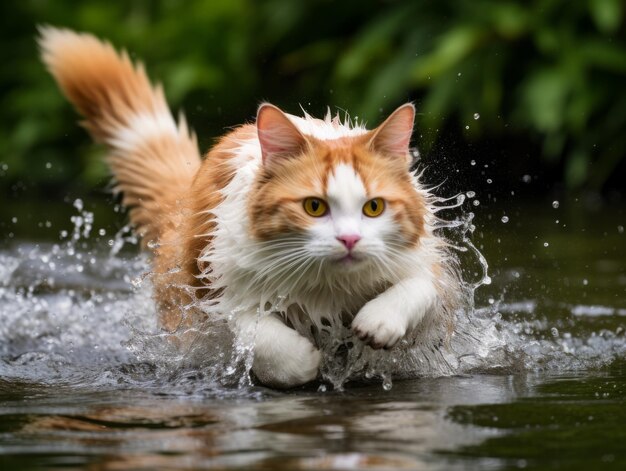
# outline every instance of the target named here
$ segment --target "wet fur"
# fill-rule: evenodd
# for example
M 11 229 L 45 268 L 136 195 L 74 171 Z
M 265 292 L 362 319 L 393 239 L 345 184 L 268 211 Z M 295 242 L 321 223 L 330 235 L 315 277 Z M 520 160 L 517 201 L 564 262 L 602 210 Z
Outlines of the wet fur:
M 41 29 L 40 43 L 43 60 L 67 97 L 85 118 L 84 124 L 95 140 L 110 148 L 108 161 L 136 231 L 143 239 L 145 248 L 154 252 L 156 298 L 163 328 L 171 332 L 201 320 L 212 312 L 234 313 L 232 324 L 242 344 L 255 344 L 254 373 L 263 383 L 275 387 L 291 387 L 316 378 L 321 358 L 311 336 L 297 328 L 304 319 L 316 326 L 329 318 L 339 322 L 351 321 L 354 334 L 373 348 L 391 348 L 408 335 L 415 341 L 437 342 L 451 331 L 457 287 L 453 261 L 447 254 L 444 242 L 433 233 L 434 216 L 430 196 L 409 171 L 408 146 L 415 112 L 411 104 L 400 108 L 373 132 L 329 116 L 323 120 L 287 115 L 271 105 L 260 106 L 256 124 L 245 124 L 222 137 L 203 159 L 199 158 L 195 137 L 189 132 L 182 116 L 177 125 L 165 102 L 161 88 L 151 86 L 141 65 L 133 65 L 125 53 L 117 54 L 110 45 L 86 34 L 46 27 Z M 343 249 L 329 230 L 372 232 L 372 238 L 363 237 L 361 263 L 345 264 L 332 261 Z M 303 211 L 302 200 L 311 196 L 337 201 L 337 215 L 345 214 L 345 222 L 316 220 Z M 382 197 L 387 205 L 380 221 L 371 221 L 345 206 L 362 198 Z M 209 309 L 193 309 L 200 299 Z

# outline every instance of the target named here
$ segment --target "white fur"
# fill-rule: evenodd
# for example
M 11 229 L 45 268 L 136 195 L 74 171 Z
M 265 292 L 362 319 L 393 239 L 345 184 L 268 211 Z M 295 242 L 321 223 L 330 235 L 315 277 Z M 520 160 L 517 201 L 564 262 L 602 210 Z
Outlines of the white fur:
M 366 128 L 358 123 L 352 126 L 348 117 L 342 122 L 339 115 L 332 116 L 329 108 L 324 119 L 322 120 L 314 118 L 307 114 L 306 112 L 304 118 L 288 114 L 287 116 L 303 134 L 309 135 L 321 140 L 330 140 L 342 137 L 358 136 L 367 132 Z
M 329 176 L 327 187 L 327 199 L 333 208 L 332 214 L 335 219 L 339 217 L 360 220 L 362 215 L 361 208 L 368 198 L 364 183 L 353 167 L 347 164 L 340 164 L 334 168 L 334 172 Z
M 273 314 L 260 317 L 247 312 L 237 316 L 236 325 L 242 342 L 255 345 L 255 354 L 253 364 L 253 371 L 262 383 L 267 386 L 279 388 L 286 388 L 314 380 L 317 376 L 321 358 L 321 354 L 309 340 L 285 325 L 279 317 Z
M 127 151 L 131 151 L 153 137 L 169 136 L 176 137 L 179 135 L 179 129 L 169 110 L 165 109 L 152 113 L 143 112 L 135 114 L 128 118 L 128 122 L 122 127 L 118 127 L 115 131 L 112 138 L 108 143 L 114 147 Z M 181 129 L 187 125 L 181 120 Z
M 433 307 L 436 301 L 437 293 L 431 274 L 424 274 L 402 280 L 391 287 L 386 291 L 367 303 L 359 312 L 353 322 L 352 327 L 359 338 L 367 340 L 378 347 L 391 348 L 423 319 L 429 309 Z
M 251 239 L 246 207 L 249 190 L 261 165 L 261 150 L 257 139 L 241 142 L 234 164 L 238 171 L 223 192 L 223 200 L 213 211 L 216 223 L 212 245 L 201 254 L 200 262 L 209 262 L 211 268 L 202 275 L 217 289 L 223 289 L 223 294 L 208 308 L 232 314 L 233 323 L 242 344 L 254 344 L 255 352 L 254 372 L 266 384 L 289 388 L 315 378 L 321 355 L 306 337 L 278 321 L 279 317 L 289 318 L 296 327 L 300 316 L 307 316 L 314 324 L 321 325 L 321 318 L 338 320 L 342 312 L 352 313 L 354 331 L 373 346 L 390 348 L 427 316 L 436 304 L 437 292 L 431 268 L 441 257 L 441 243 L 434 235 L 427 219 L 426 235 L 415 250 L 392 249 L 399 236 L 391 212 L 387 210 L 377 218 L 368 218 L 362 214 L 363 203 L 378 195 L 368 195 L 361 179 L 350 165 L 337 166 L 328 182 L 329 215 L 319 218 L 305 236 L 293 236 L 269 243 Z M 305 118 L 292 119 L 303 133 L 325 135 L 328 139 L 362 131 L 344 124 Z M 348 253 L 337 237 L 344 234 L 359 234 L 361 238 L 352 251 L 357 260 L 347 266 L 335 261 Z M 416 191 L 424 191 L 415 180 Z

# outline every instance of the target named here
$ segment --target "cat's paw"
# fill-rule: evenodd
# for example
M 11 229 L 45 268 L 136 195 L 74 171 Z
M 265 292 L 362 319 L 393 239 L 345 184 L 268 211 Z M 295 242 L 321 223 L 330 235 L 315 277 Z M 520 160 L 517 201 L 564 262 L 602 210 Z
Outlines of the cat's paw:
M 292 329 L 286 327 L 278 334 L 264 342 L 258 342 L 255 348 L 255 356 L 252 370 L 261 383 L 272 388 L 286 389 L 298 386 L 312 381 L 317 377 L 321 360 L 321 354 L 308 339 L 302 336 Z
M 395 346 L 399 340 L 405 336 L 407 329 L 406 322 L 402 322 L 395 313 L 380 307 L 377 303 L 367 303 L 359 312 L 353 321 L 351 327 L 357 337 L 365 343 L 374 349 L 389 349 Z

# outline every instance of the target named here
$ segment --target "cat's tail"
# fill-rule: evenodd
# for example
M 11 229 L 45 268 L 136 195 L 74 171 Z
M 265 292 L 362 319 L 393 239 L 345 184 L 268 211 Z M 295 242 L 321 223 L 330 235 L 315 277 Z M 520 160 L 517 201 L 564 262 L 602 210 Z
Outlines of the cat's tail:
M 195 136 L 188 128 L 182 114 L 177 125 L 167 105 L 161 86 L 152 86 L 141 63 L 133 64 L 125 51 L 117 53 L 111 45 L 88 34 L 80 34 L 70 30 L 44 26 L 39 29 L 40 35 L 38 39 L 43 61 L 68 99 L 85 118 L 83 124 L 95 140 L 106 145 L 110 151 L 107 159 L 116 183 L 115 190 L 123 192 L 123 205 L 130 207 L 130 218 L 138 234 L 142 236 L 144 243 L 159 240 L 164 231 L 174 229 L 180 216 L 176 206 L 190 187 L 192 180 L 201 163 Z

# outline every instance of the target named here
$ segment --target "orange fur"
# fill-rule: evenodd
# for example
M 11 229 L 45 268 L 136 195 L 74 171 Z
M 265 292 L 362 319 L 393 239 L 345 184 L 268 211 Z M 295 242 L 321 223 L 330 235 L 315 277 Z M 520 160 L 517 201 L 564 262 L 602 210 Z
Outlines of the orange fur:
M 95 140 L 106 144 L 110 150 L 108 161 L 116 181 L 116 190 L 124 194 L 123 204 L 131 208 L 130 219 L 145 243 L 163 239 L 167 232 L 174 231 L 179 224 L 180 203 L 200 165 L 200 160 L 195 137 L 189 133 L 183 119 L 173 133 L 148 133 L 132 145 L 120 141 L 120 131 L 132 125 L 133 117 L 140 116 L 158 119 L 171 118 L 161 87 L 152 87 L 141 64 L 133 66 L 126 53 L 117 54 L 110 44 L 102 42 L 90 35 L 52 28 L 44 27 L 41 31 L 40 44 L 44 62 L 69 100 L 86 119 L 83 123 Z
M 242 142 L 257 139 L 257 125 L 244 125 L 225 135 L 201 162 L 195 137 L 190 134 L 183 119 L 175 127 L 160 87 L 151 85 L 141 65 L 133 65 L 125 52 L 118 55 L 111 46 L 89 35 L 51 28 L 42 28 L 40 42 L 44 62 L 68 98 L 85 118 L 84 125 L 98 142 L 104 143 L 110 151 L 108 161 L 117 184 L 116 189 L 124 194 L 123 204 L 130 207 L 130 218 L 145 245 L 151 240 L 159 243 L 154 249 L 155 290 L 163 327 L 170 331 L 200 315 L 195 310 L 190 317 L 185 317 L 185 307 L 197 297 L 212 296 L 211 287 L 206 285 L 200 274 L 209 267 L 199 265 L 198 258 L 203 250 L 210 246 L 215 225 L 211 212 L 222 200 L 221 192 L 231 181 L 237 169 L 233 161 Z M 248 212 L 253 236 L 262 241 L 287 232 L 302 231 L 310 222 L 302 210 L 302 199 L 311 196 L 324 197 L 329 176 L 338 163 L 349 163 L 360 175 L 370 197 L 381 197 L 386 200 L 408 246 L 417 244 L 424 231 L 425 202 L 413 186 L 405 155 L 390 155 L 400 151 L 386 143 L 398 141 L 393 128 L 380 132 L 376 130 L 357 136 L 323 141 L 307 136 L 302 155 L 263 166 L 250 193 Z M 399 136 L 402 146 L 408 147 L 408 137 Z M 292 131 L 288 125 L 281 130 L 287 135 Z
M 237 168 L 231 163 L 233 153 L 243 140 L 256 138 L 256 125 L 245 125 L 236 129 L 220 139 L 210 152 L 206 156 L 190 188 L 190 196 L 191 216 L 186 225 L 184 234 L 185 246 L 183 258 L 186 272 L 194 278 L 204 267 L 199 267 L 196 261 L 202 250 L 210 244 L 214 224 L 212 216 L 207 212 L 216 207 L 222 200 L 220 191 L 229 184 Z
M 405 159 L 394 156 L 386 156 L 371 150 L 369 144 L 372 132 L 358 137 L 348 137 L 327 141 L 323 141 L 308 137 L 310 148 L 301 155 L 274 166 L 267 166 L 259 175 L 251 194 L 249 209 L 252 230 L 255 237 L 268 240 L 287 232 L 300 232 L 311 224 L 311 220 L 302 210 L 302 200 L 306 197 L 313 196 L 325 199 L 328 179 L 337 165 L 344 163 L 351 165 L 362 178 L 370 198 L 381 197 L 386 200 L 389 210 L 393 211 L 396 222 L 400 225 L 404 238 L 411 245 L 416 244 L 424 232 L 424 224 L 423 220 L 426 208 L 423 198 L 414 190 Z

